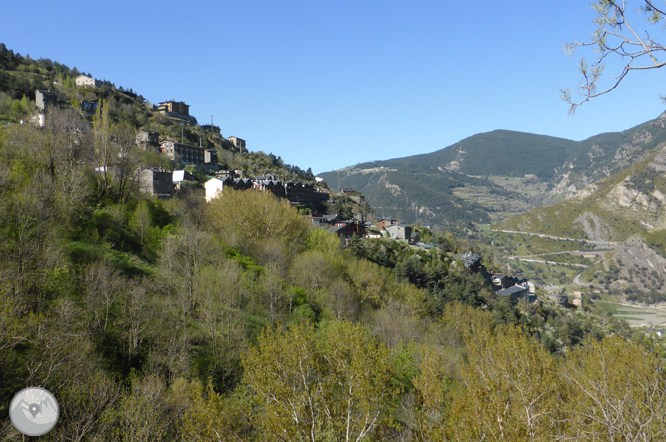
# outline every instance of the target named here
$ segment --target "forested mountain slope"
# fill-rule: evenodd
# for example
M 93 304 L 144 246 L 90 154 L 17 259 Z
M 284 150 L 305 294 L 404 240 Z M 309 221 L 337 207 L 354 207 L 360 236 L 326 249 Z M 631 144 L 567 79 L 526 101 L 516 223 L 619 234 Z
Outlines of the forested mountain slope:
M 192 192 L 164 200 L 136 191 L 132 165 L 156 159 L 138 148 L 133 139 L 145 116 L 149 124 L 163 124 L 128 102 L 105 106 L 122 112 L 98 112 L 93 126 L 87 113 L 63 102 L 46 113 L 44 126 L 14 124 L 0 127 L 0 416 L 0 439 L 24 441 L 7 417 L 11 397 L 26 386 L 41 386 L 52 392 L 61 406 L 57 425 L 42 441 L 320 441 L 493 440 L 553 439 L 610 440 L 621 430 L 622 438 L 657 440 L 666 432 L 664 343 L 655 336 L 595 311 L 587 302 L 579 309 L 565 309 L 542 297 L 539 304 L 512 303 L 508 297 L 498 297 L 480 274 L 470 272 L 454 255 L 471 250 L 469 244 L 449 234 L 432 238 L 438 246 L 425 251 L 387 238 L 363 241 L 356 238 L 344 249 L 337 235 L 315 227 L 292 206 L 264 192 L 227 190 L 210 204 Z M 256 167 L 284 167 L 276 155 L 252 154 L 240 157 Z M 117 159 L 115 166 L 123 173 L 105 175 L 96 169 L 104 155 Z M 65 86 L 60 97 L 79 92 Z M 588 385 L 603 386 L 591 394 Z
M 444 225 L 461 221 L 486 222 L 480 211 L 496 219 L 552 203 L 560 199 L 570 197 L 588 185 L 619 172 L 634 162 L 642 160 L 644 154 L 666 140 L 666 114 L 656 119 L 622 132 L 601 134 L 580 142 L 546 136 L 501 130 L 475 135 L 446 148 L 432 153 L 360 164 L 336 171 L 321 174 L 331 186 L 340 181 L 342 186 L 350 186 L 367 196 L 369 203 L 379 211 L 383 209 L 389 215 L 400 215 L 411 222 L 416 219 L 416 209 L 423 222 Z

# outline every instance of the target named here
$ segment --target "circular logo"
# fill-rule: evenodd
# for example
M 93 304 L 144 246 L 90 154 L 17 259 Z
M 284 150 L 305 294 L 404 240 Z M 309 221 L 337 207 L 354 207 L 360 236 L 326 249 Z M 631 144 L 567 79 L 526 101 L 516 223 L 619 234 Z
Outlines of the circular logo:
M 30 387 L 22 390 L 14 396 L 10 405 L 9 414 L 12 423 L 19 432 L 29 436 L 39 436 L 44 434 L 51 430 L 57 422 L 59 414 L 59 406 L 57 401 L 53 395 L 47 390 L 39 387 Z

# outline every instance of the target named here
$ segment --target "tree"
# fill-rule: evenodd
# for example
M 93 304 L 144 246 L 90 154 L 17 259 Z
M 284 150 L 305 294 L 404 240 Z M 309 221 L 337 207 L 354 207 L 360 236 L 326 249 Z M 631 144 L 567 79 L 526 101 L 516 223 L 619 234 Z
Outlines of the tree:
M 111 150 L 110 120 L 108 102 L 105 100 L 99 102 L 93 122 L 93 140 L 95 164 L 98 172 L 98 193 L 101 198 L 110 188 L 112 179 L 112 175 L 109 170 L 111 163 L 114 159 Z
M 381 440 L 380 431 L 390 425 L 390 412 L 394 407 L 399 390 L 393 383 L 390 351 L 383 345 L 378 345 L 365 331 L 362 326 L 345 321 L 331 322 L 319 335 L 311 324 L 294 325 L 288 331 L 268 329 L 260 336 L 256 347 L 252 347 L 242 358 L 245 369 L 244 381 L 256 396 L 260 406 L 256 423 L 263 432 L 263 440 L 291 441 L 298 440 L 314 442 L 319 440 L 350 441 Z
M 658 356 L 616 335 L 599 341 L 589 340 L 571 352 L 562 368 L 562 376 L 571 387 L 572 395 L 567 408 L 567 436 L 572 440 L 628 441 L 633 440 L 663 440 L 666 436 L 666 413 L 663 406 L 666 395 L 663 361 Z
M 558 378 L 556 361 L 539 343 L 531 340 L 518 328 L 507 326 L 495 334 L 482 332 L 466 340 L 467 352 L 469 362 L 461 371 L 461 386 L 453 395 L 451 407 L 451 435 L 454 440 L 465 441 L 487 440 L 492 441 L 551 441 L 553 434 L 559 434 L 560 410 L 560 399 L 567 394 L 566 385 Z
M 595 47 L 595 51 L 599 54 L 596 61 L 590 65 L 582 57 L 578 69 L 582 75 L 580 90 L 575 92 L 579 99 L 573 97 L 569 88 L 561 90 L 562 99 L 570 104 L 570 113 L 574 112 L 578 106 L 594 98 L 614 90 L 631 71 L 657 69 L 666 65 L 665 61 L 659 61 L 658 57 L 666 54 L 666 47 L 654 39 L 649 32 L 651 28 L 641 29 L 635 25 L 642 13 L 647 22 L 654 27 L 666 19 L 666 9 L 657 8 L 652 0 L 641 0 L 638 11 L 628 10 L 626 0 L 596 0 L 592 5 L 596 14 L 595 22 L 597 26 L 588 42 L 574 42 L 565 44 L 569 53 L 580 47 Z M 599 91 L 597 85 L 602 76 L 606 61 L 620 60 L 622 67 L 618 74 L 611 76 L 612 80 L 611 85 Z M 661 30 L 655 29 L 657 33 Z
M 184 439 L 190 441 L 241 441 L 248 440 L 250 425 L 247 418 L 248 410 L 244 410 L 244 402 L 235 398 L 224 398 L 214 390 L 211 381 L 205 388 L 200 382 L 193 382 L 188 388 L 189 406 L 183 417 L 181 428 Z
M 167 284 L 177 291 L 178 298 L 182 301 L 183 311 L 192 312 L 196 305 L 198 295 L 203 283 L 201 276 L 201 271 L 215 260 L 217 251 L 216 244 L 212 236 L 200 231 L 185 227 L 179 234 L 167 237 L 164 242 L 160 262 Z
M 207 206 L 207 213 L 212 227 L 223 235 L 229 245 L 239 247 L 246 252 L 254 252 L 262 242 L 270 240 L 279 240 L 289 248 L 297 251 L 304 243 L 309 230 L 309 222 L 301 216 L 297 212 L 286 200 L 279 201 L 270 192 L 248 191 L 234 191 L 226 188 L 223 196 L 215 199 Z

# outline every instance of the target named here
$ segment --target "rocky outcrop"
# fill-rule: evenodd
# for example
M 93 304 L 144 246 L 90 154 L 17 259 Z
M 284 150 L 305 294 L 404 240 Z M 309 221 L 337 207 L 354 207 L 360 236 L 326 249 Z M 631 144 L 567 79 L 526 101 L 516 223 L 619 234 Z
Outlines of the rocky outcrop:
M 574 220 L 573 224 L 580 226 L 590 240 L 599 241 L 607 241 L 611 239 L 612 233 L 608 227 L 596 214 L 589 212 L 585 212 Z

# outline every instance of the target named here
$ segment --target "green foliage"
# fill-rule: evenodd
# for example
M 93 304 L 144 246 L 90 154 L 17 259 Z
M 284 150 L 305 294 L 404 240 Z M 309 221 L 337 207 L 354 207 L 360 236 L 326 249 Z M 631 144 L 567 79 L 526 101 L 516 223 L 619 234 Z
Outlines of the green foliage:
M 136 193 L 131 177 L 102 176 L 92 169 L 109 160 L 157 161 L 159 157 L 138 155 L 131 145 L 138 122 L 179 133 L 181 127 L 138 108 L 144 106 L 139 96 L 108 84 L 106 110 L 98 113 L 91 133 L 88 117 L 72 109 L 51 111 L 45 129 L 16 125 L 0 131 L 0 376 L 0 412 L 6 413 L 11 397 L 26 385 L 43 385 L 57 395 L 61 408 L 59 423 L 49 436 L 54 440 L 312 440 L 348 440 L 434 440 L 475 438 L 482 427 L 497 435 L 497 412 L 505 416 L 507 439 L 540 438 L 544 431 L 573 437 L 572 429 L 590 428 L 606 440 L 602 406 L 595 407 L 578 385 L 599 385 L 602 374 L 608 381 L 608 403 L 618 409 L 617 397 L 627 398 L 628 412 L 616 414 L 629 433 L 636 422 L 645 423 L 651 439 L 663 440 L 659 405 L 663 400 L 662 341 L 589 309 L 565 310 L 545 300 L 537 307 L 497 299 L 480 275 L 471 274 L 450 255 L 471 249 L 465 240 L 421 230 L 438 247 L 422 251 L 392 240 L 357 240 L 343 250 L 338 237 L 324 230 L 314 230 L 297 210 L 265 194 L 230 192 L 209 206 L 194 195 L 164 201 Z M 12 77 L 0 100 L 17 100 L 24 81 L 46 75 L 57 80 L 66 101 L 94 99 L 99 91 L 74 89 L 72 77 L 80 73 L 51 61 L 18 56 L 0 44 L 0 82 Z M 233 153 L 222 160 L 258 171 L 287 171 L 295 177 L 311 178 L 311 172 L 287 166 L 275 155 Z M 201 141 L 230 154 L 225 141 L 212 137 Z M 17 437 L 7 421 L 1 433 L 9 439 Z M 607 335 L 633 337 L 638 343 L 607 339 Z M 529 409 L 537 413 L 531 426 L 523 418 Z M 186 136 L 197 139 L 197 128 L 187 128 Z M 596 422 L 580 421 L 587 410 Z M 659 176 L 645 176 L 651 180 L 659 187 Z M 553 400 L 560 410 L 551 414 Z
M 263 440 L 297 439 L 313 441 L 327 437 L 336 440 L 362 439 L 369 440 L 381 440 L 382 428 L 390 423 L 390 414 L 399 391 L 392 383 L 390 352 L 368 336 L 361 326 L 342 321 L 330 323 L 318 335 L 312 325 L 306 324 L 291 327 L 288 331 L 267 331 L 259 338 L 257 347 L 253 347 L 244 357 L 245 381 L 256 396 L 261 408 L 256 424 L 260 427 Z

